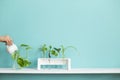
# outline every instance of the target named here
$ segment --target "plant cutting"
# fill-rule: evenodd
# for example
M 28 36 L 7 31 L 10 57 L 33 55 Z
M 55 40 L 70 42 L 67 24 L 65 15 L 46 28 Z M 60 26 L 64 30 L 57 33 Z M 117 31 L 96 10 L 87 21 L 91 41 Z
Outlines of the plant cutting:
M 14 64 L 13 66 L 15 69 L 17 64 L 19 69 L 20 68 L 28 67 L 31 63 L 28 59 L 28 50 L 32 49 L 31 48 L 30 46 L 25 44 L 21 44 L 20 46 L 24 48 L 26 52 L 26 57 L 25 58 L 20 55 L 20 51 L 18 50 L 16 50 L 13 54 L 12 52 L 12 57 L 14 61 Z
M 43 54 L 42 57 L 45 58 L 45 55 L 48 49 L 46 45 L 47 44 L 43 44 L 41 48 L 39 48 L 40 52 L 41 50 Z
M 20 47 L 24 48 L 24 49 L 26 53 L 26 58 L 28 58 L 28 52 L 31 48 L 32 50 L 32 47 L 26 44 L 21 44 Z
M 62 53 L 62 58 L 65 58 L 65 51 L 71 48 L 72 49 L 76 50 L 74 51 L 79 51 L 77 50 L 78 49 L 73 46 L 69 46 L 65 47 L 62 45 L 61 44 L 60 48 L 53 47 L 50 45 L 51 46 L 47 46 L 45 43 L 41 48 L 39 48 L 41 52 L 42 50 L 43 56 L 41 56 L 45 58 L 45 56 L 48 52 L 48 56 L 47 54 L 48 58 L 51 58 L 52 56 L 52 55 L 56 57 L 58 57 L 60 53 L 61 55 Z M 79 53 L 80 52 L 78 52 L 78 53 Z
M 61 50 L 56 49 L 58 48 L 53 48 L 50 44 L 48 51 L 49 49 L 48 54 L 48 55 L 50 59 L 52 54 L 54 56 L 57 57 L 60 51 Z
M 54 46 L 54 48 L 50 45 L 51 46 L 46 46 L 46 44 L 43 44 L 41 48 L 38 49 L 42 52 L 43 55 L 42 56 L 44 59 L 45 57 L 51 58 L 52 56 L 52 55 L 57 57 L 60 52 L 61 49 L 59 48 L 55 48 Z M 48 55 L 46 56 L 45 55 L 48 53 Z
M 55 53 L 52 53 L 53 55 L 58 56 L 60 54 L 61 48 L 56 48 L 55 46 L 54 51 L 55 49 Z
M 76 50 L 74 51 L 78 51 L 77 48 L 73 46 L 70 46 L 64 47 L 62 44 L 61 47 L 62 58 L 65 58 L 65 52 L 67 49 L 71 49 L 69 48 Z M 78 53 L 79 53 L 80 52 L 78 52 Z

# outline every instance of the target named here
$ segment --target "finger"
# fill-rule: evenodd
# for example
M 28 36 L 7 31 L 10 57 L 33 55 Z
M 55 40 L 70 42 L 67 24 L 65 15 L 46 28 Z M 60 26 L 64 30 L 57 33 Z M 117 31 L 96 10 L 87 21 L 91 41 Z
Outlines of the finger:
M 6 41 L 7 45 L 10 45 L 8 46 L 12 45 L 12 41 L 11 40 L 8 40 Z
M 8 39 L 6 42 L 7 45 L 9 45 Z
M 8 45 L 12 45 L 12 41 L 10 39 L 8 42 Z

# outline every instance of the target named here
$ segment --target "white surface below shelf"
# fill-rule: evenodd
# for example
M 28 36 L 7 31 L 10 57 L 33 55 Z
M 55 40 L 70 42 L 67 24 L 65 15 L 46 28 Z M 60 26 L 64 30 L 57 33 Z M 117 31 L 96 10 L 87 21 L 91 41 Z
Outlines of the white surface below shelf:
M 2 73 L 6 74 L 10 73 L 9 74 L 11 73 L 12 74 L 120 74 L 120 68 L 109 68 L 111 69 L 107 68 L 81 68 L 77 69 L 65 70 L 57 70 L 59 69 L 54 70 L 56 69 L 52 70 L 54 69 L 40 70 L 30 68 L 22 69 L 17 69 L 17 70 L 10 68 L 0 68 L 0 74 L 4 74 Z

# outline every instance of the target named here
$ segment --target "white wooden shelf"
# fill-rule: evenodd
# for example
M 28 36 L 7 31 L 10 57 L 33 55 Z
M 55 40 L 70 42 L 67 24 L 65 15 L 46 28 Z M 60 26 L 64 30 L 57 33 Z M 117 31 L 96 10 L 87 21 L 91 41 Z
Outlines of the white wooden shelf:
M 16 70 L 11 68 L 0 68 L 0 74 L 9 74 L 7 73 L 12 74 L 120 74 L 120 68 L 109 68 L 111 69 L 107 68 L 81 68 L 77 69 L 65 70 L 60 70 L 56 69 L 56 70 L 51 69 L 47 70 L 40 70 L 28 68 L 26 69 L 20 69 Z

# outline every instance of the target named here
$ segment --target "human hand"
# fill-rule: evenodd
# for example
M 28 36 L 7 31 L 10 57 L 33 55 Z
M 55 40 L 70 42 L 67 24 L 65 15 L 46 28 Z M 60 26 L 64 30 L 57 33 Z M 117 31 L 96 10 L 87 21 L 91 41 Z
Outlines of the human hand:
M 6 35 L 7 36 L 0 36 L 0 42 L 5 42 L 7 46 L 8 44 L 9 46 L 12 45 L 12 38 L 11 40 L 10 36 Z

